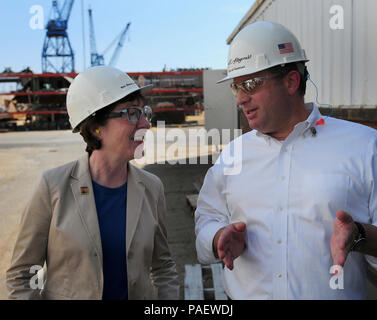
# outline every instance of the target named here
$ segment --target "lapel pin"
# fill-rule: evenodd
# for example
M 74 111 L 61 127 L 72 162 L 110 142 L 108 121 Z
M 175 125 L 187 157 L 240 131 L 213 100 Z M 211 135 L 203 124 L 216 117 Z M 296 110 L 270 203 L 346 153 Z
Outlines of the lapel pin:
M 89 193 L 88 187 L 80 187 L 80 194 L 83 195 L 88 195 Z

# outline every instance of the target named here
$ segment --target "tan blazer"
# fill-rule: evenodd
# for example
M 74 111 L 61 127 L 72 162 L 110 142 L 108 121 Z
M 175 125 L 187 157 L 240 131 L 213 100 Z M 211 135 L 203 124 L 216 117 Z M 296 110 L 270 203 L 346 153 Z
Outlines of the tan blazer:
M 20 230 L 14 249 L 11 265 L 5 276 L 10 299 L 102 299 L 103 281 L 102 249 L 100 233 L 87 154 L 78 160 L 48 171 L 43 174 L 30 201 L 26 207 L 21 220 Z M 128 169 L 126 236 L 127 267 L 129 299 L 179 299 L 179 287 L 175 262 L 172 260 L 167 241 L 167 232 L 164 220 L 165 202 L 162 182 L 155 176 L 129 164 Z M 45 283 L 43 289 L 31 289 L 30 281 L 35 274 L 29 272 L 32 266 L 43 266 L 46 261 Z

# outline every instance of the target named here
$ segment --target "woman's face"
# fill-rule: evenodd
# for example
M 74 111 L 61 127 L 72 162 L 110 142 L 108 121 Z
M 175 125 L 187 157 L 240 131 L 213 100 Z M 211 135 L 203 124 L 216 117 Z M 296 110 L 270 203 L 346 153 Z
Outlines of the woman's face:
M 137 150 L 139 154 L 142 147 L 145 133 L 150 127 L 150 125 L 142 113 L 138 122 L 134 124 L 128 121 L 127 117 L 111 118 L 107 120 L 107 124 L 104 126 L 99 128 L 100 132 L 100 137 L 102 145 L 101 150 L 102 150 L 112 156 L 128 161 L 143 155 L 134 155 Z M 116 112 L 133 107 L 143 108 L 144 104 L 143 99 L 134 99 L 136 100 L 119 103 L 112 112 Z

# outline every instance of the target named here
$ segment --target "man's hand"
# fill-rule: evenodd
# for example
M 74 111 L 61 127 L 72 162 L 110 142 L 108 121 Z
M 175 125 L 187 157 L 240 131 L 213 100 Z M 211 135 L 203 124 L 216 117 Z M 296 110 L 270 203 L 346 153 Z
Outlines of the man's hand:
M 218 256 L 231 271 L 233 268 L 233 262 L 236 258 L 240 256 L 244 249 L 246 245 L 245 241 L 246 233 L 246 224 L 242 222 L 238 222 L 229 225 L 224 228 L 220 229 L 216 234 L 213 242 L 215 250 L 217 250 Z
M 341 210 L 336 213 L 336 218 L 334 222 L 334 228 L 330 243 L 331 252 L 333 260 L 333 265 L 337 265 L 344 266 L 347 256 L 351 247 L 356 236 L 358 231 L 352 217 L 347 213 Z

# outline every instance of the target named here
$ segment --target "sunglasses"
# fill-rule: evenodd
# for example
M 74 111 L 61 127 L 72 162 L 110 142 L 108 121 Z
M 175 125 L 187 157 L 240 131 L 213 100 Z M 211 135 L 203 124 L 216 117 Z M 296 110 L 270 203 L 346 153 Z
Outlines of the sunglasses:
M 232 83 L 230 84 L 233 95 L 237 97 L 239 89 L 246 93 L 252 93 L 257 89 L 261 87 L 265 82 L 267 80 L 278 76 L 280 75 L 276 74 L 274 75 L 262 77 L 254 77 L 256 78 L 246 80 L 240 83 Z
M 134 106 L 132 106 L 117 112 L 111 112 L 108 116 L 108 118 L 124 118 L 126 119 L 131 123 L 136 125 L 139 121 L 142 114 L 150 124 L 152 117 L 152 112 L 153 114 L 151 107 L 147 106 L 145 106 L 142 108 Z

